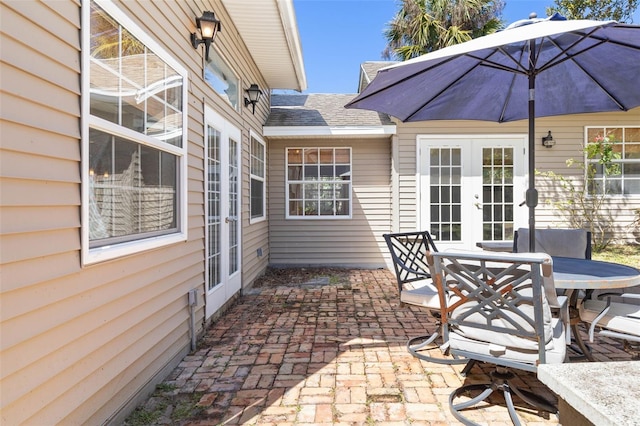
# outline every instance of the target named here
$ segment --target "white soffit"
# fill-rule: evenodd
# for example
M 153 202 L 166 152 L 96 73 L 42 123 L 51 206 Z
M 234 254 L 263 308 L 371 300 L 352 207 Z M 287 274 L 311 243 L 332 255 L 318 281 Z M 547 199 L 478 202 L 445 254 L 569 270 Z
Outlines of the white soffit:
M 300 91 L 306 90 L 307 86 L 299 34 L 292 0 L 222 0 L 235 25 L 270 89 L 288 89 Z M 222 26 L 223 32 L 225 27 L 223 21 Z

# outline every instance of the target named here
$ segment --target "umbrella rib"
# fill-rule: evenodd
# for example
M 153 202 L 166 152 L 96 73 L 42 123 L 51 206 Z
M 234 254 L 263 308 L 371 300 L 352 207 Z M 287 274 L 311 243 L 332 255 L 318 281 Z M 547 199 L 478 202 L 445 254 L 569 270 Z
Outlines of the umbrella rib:
M 510 85 L 509 84 L 509 89 L 505 98 L 505 101 L 498 121 L 499 123 L 503 123 L 504 122 L 504 118 L 511 98 L 512 90 L 515 84 L 516 76 L 517 75 L 513 74 Z
M 596 39 L 600 41 L 592 46 L 589 46 L 575 53 L 569 53 L 567 52 L 586 40 L 591 38 L 592 34 L 598 29 L 595 29 L 588 33 L 573 32 L 581 37 L 569 46 L 565 48 L 560 47 L 555 40 L 549 37 L 547 38 L 549 42 L 559 49 L 559 53 L 551 59 L 536 72 L 538 73 L 557 65 L 576 56 L 581 54 L 606 42 L 606 39 Z M 562 57 L 562 59 L 557 59 Z
M 458 57 L 463 56 L 467 56 L 471 57 L 480 61 L 472 67 L 468 69 L 457 78 L 452 81 L 438 92 L 417 108 L 415 109 L 413 113 L 407 116 L 403 121 L 405 122 L 410 120 L 421 110 L 428 105 L 435 99 L 436 99 L 443 93 L 458 82 L 460 79 L 464 78 L 467 73 L 478 67 L 483 65 L 482 62 L 487 60 L 486 58 L 476 57 L 472 55 L 465 54 L 465 55 L 454 56 L 449 58 L 445 61 L 441 63 L 436 65 L 437 66 L 445 63 Z M 492 51 L 487 57 L 488 58 L 496 52 Z M 434 65 L 431 69 L 436 67 Z M 417 75 L 418 73 L 414 74 Z
M 549 38 L 549 42 L 561 51 L 558 54 L 539 69 L 534 71 L 538 74 L 566 61 L 570 61 L 577 67 L 596 85 L 600 88 L 602 92 L 614 102 L 618 107 L 621 110 L 627 111 L 629 109 L 624 106 L 620 100 L 615 97 L 574 58 L 584 53 L 609 41 L 607 39 L 591 37 L 591 35 L 595 30 L 588 34 L 584 34 L 581 39 L 578 40 L 571 45 L 564 49 L 557 44 L 553 39 Z M 599 41 L 596 44 L 592 45 L 573 53 L 567 52 L 589 38 L 593 38 Z
M 399 80 L 394 80 L 392 84 L 381 87 L 364 96 L 359 95 L 357 101 L 360 102 L 366 99 L 384 91 L 391 87 L 407 81 L 424 73 L 430 71 L 448 63 L 449 62 L 457 58 L 456 56 L 452 56 L 441 62 L 425 68 L 420 70 L 405 77 Z M 351 106 L 355 100 L 349 102 L 346 106 Z M 386 72 L 389 70 L 384 70 L 381 72 Z M 378 75 L 381 73 L 379 71 Z
M 583 37 L 592 39 L 613 44 L 627 48 L 635 50 L 640 50 L 640 46 L 616 40 L 612 40 L 605 37 L 600 36 L 597 34 L 595 34 L 595 29 L 587 34 L 583 34 L 579 31 L 575 31 L 574 33 L 583 35 Z M 635 29 L 638 27 L 633 25 L 629 25 L 617 24 L 616 27 L 620 27 L 631 28 Z M 601 26 L 596 29 L 602 28 Z

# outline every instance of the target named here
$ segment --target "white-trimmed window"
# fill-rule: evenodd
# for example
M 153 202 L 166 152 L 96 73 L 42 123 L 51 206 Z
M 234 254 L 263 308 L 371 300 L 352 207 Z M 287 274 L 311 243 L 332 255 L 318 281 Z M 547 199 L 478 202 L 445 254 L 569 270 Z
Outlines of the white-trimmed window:
M 83 34 L 83 126 L 83 261 L 88 264 L 172 243 L 186 239 L 186 139 L 187 71 L 130 19 L 110 2 L 95 0 L 83 3 L 83 28 L 89 29 Z
M 600 163 L 600 155 L 587 155 L 588 164 L 595 167 L 595 173 L 589 189 L 590 193 L 605 193 L 612 196 L 640 196 L 640 126 L 616 127 L 594 127 L 588 126 L 586 130 L 586 145 L 600 144 L 600 149 L 594 151 L 601 152 L 603 146 L 607 146 L 612 150 L 611 161 L 608 167 Z M 588 153 L 592 151 L 587 149 Z
M 251 131 L 250 139 L 251 143 L 250 163 L 250 202 L 251 222 L 265 219 L 266 199 L 266 151 L 264 142 Z
M 340 218 L 351 218 L 351 174 L 352 170 L 351 159 L 351 148 L 286 148 L 286 161 L 287 218 L 323 219 Z
M 231 105 L 235 110 L 239 110 L 240 101 L 239 83 L 239 79 L 221 55 L 220 55 L 213 46 L 210 50 L 209 57 L 205 64 L 204 71 L 204 78 L 210 87 Z

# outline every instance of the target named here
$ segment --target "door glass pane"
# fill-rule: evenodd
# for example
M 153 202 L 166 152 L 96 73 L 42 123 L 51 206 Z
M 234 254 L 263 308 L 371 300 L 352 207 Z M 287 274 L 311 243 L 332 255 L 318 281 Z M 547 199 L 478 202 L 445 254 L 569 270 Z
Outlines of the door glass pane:
M 460 197 L 461 189 L 461 148 L 443 148 L 430 148 L 430 168 L 429 172 L 431 179 L 430 183 L 431 205 L 430 229 L 435 239 L 441 241 L 461 241 L 462 236 L 461 209 L 461 201 Z
M 514 149 L 509 147 L 490 147 L 483 149 L 482 159 L 483 163 L 482 169 L 483 183 L 482 199 L 483 221 L 483 240 L 490 241 L 499 241 L 511 238 L 513 227 L 513 163 Z
M 221 267 L 220 263 L 221 255 L 221 219 L 220 215 L 221 203 L 220 183 L 221 177 L 221 163 L 220 154 L 221 132 L 208 125 L 207 140 L 207 189 L 208 211 L 207 223 L 209 244 L 208 247 L 208 290 L 212 289 L 221 283 Z
M 234 139 L 229 139 L 229 204 L 229 255 L 229 276 L 238 270 L 239 264 L 239 229 L 240 223 L 238 213 L 238 207 L 239 195 L 238 186 L 239 173 L 238 164 L 238 144 Z

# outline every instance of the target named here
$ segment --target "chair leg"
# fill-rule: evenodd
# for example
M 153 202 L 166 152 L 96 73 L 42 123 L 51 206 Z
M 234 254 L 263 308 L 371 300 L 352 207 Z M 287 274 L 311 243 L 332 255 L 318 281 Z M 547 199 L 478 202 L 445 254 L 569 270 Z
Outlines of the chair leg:
M 466 377 L 469 372 L 476 362 L 476 360 L 471 359 L 470 361 L 469 359 L 466 365 L 461 372 L 461 376 Z
M 464 358 L 443 358 L 433 357 L 419 351 L 437 350 L 440 351 L 440 347 L 434 342 L 439 336 L 439 332 L 435 332 L 429 336 L 421 336 L 409 339 L 407 343 L 407 350 L 416 358 L 429 362 L 441 364 L 454 365 L 464 364 L 469 362 L 469 360 Z
M 473 384 L 460 387 L 450 394 L 449 400 L 450 410 L 454 417 L 465 425 L 474 426 L 479 425 L 468 419 L 462 415 L 461 411 L 474 406 L 486 400 L 493 392 L 497 390 L 502 392 L 511 419 L 514 425 L 519 426 L 521 425 L 514 406 L 511 393 L 514 393 L 526 403 L 540 410 L 556 414 L 558 411 L 555 405 L 543 398 L 531 392 L 519 389 L 511 382 L 515 375 L 504 367 L 498 367 L 495 371 L 490 374 L 492 382 L 483 384 Z M 468 393 L 474 393 L 481 390 L 480 394 L 466 401 L 455 404 L 456 398 Z
M 573 340 L 578 347 L 578 349 L 574 351 L 580 354 L 575 357 L 569 357 L 572 359 L 582 359 L 586 358 L 587 360 L 592 362 L 595 361 L 590 348 L 586 344 L 582 339 L 578 327 L 577 323 L 570 324 L 572 336 L 573 336 Z

